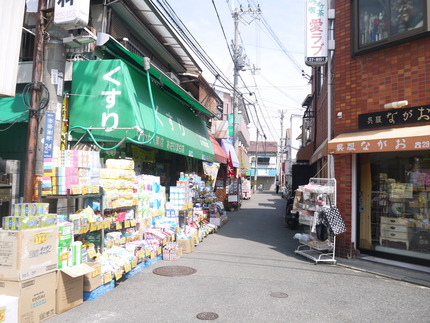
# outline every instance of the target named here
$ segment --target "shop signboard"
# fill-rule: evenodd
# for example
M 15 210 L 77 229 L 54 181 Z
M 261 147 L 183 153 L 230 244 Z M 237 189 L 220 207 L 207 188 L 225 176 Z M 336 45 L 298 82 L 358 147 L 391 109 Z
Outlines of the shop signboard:
M 162 86 L 152 84 L 151 89 L 154 105 L 152 105 L 148 83 L 143 71 L 139 71 L 130 67 L 121 60 L 95 60 L 93 61 L 76 61 L 73 65 L 72 95 L 70 101 L 70 128 L 75 139 L 81 138 L 83 132 L 91 132 L 92 139 L 89 135 L 86 139 L 115 144 L 122 141 L 129 141 L 135 144 L 144 145 L 195 158 L 212 162 L 214 161 L 214 152 L 205 123 L 190 109 L 164 90 Z
M 327 0 L 307 0 L 306 5 L 306 43 L 305 64 L 311 66 L 322 66 L 328 62 L 328 11 Z
M 407 151 L 430 150 L 430 125 L 425 125 L 425 126 L 394 128 L 379 130 L 375 130 L 341 134 L 328 143 L 328 154 L 347 154 L 381 152 L 396 152 Z
M 44 154 L 44 158 L 52 158 L 53 152 L 54 129 L 55 127 L 55 113 L 49 112 L 46 113 L 45 126 L 44 146 L 43 148 Z
M 89 18 L 90 6 L 90 0 L 55 0 L 54 23 L 61 26 L 66 29 L 74 29 L 83 28 L 87 26 Z
M 393 126 L 406 124 L 423 123 L 428 123 L 430 120 L 430 105 L 423 105 L 425 106 L 412 107 L 395 109 L 379 111 L 374 113 L 359 114 L 359 129 L 366 129 L 380 127 Z

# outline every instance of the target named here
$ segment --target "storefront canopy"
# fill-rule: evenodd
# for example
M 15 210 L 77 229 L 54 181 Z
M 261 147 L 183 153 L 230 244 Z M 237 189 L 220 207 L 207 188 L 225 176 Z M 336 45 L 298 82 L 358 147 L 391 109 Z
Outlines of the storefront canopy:
M 214 152 L 205 123 L 183 101 L 165 92 L 163 87 L 158 86 L 151 81 L 151 92 L 149 88 L 145 71 L 131 67 L 122 60 L 111 60 L 74 61 L 73 67 L 72 93 L 70 93 L 70 105 L 69 128 L 75 140 L 79 139 L 85 134 L 85 140 L 116 143 L 126 140 L 136 143 L 207 161 L 214 162 Z M 151 103 L 151 93 L 154 101 L 154 108 Z
M 413 151 L 416 150 L 430 150 L 430 125 L 426 125 L 424 126 L 396 128 L 359 132 L 342 134 L 328 142 L 328 154 L 334 154 L 368 153 L 377 152 Z
M 237 168 L 241 166 L 240 165 L 238 157 L 233 145 L 232 144 L 229 140 L 225 139 L 221 139 L 221 146 L 227 156 L 231 155 L 233 167 Z
M 104 33 L 98 33 L 96 47 L 94 53 L 102 59 L 120 59 L 129 66 L 137 70 L 137 71 L 146 73 L 144 70 L 144 63 L 143 58 L 129 51 L 125 48 L 108 34 Z M 196 111 L 196 113 L 202 113 L 212 118 L 213 114 L 209 111 L 195 99 L 191 96 L 182 88 L 175 83 L 156 67 L 151 65 L 149 71 L 152 81 L 162 87 L 165 92 L 177 98 L 190 108 Z
M 17 94 L 15 97 L 5 98 L 0 98 L 0 124 L 14 123 L 17 122 L 28 122 L 28 108 L 24 103 L 21 94 Z
M 216 162 L 220 163 L 227 164 L 228 160 L 228 157 L 220 145 L 215 138 L 210 132 L 209 135 L 213 146 L 214 152 L 214 157 Z

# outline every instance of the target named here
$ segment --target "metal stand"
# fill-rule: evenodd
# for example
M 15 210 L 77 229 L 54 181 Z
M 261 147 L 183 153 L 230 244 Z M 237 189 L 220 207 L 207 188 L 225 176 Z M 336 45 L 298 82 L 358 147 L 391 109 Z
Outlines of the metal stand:
M 329 238 L 326 242 L 313 240 L 311 241 L 307 241 L 299 240 L 301 244 L 296 248 L 295 253 L 303 256 L 314 261 L 316 265 L 320 262 L 327 262 L 336 264 L 335 255 L 335 249 L 336 237 L 330 234 Z M 315 186 L 311 188 L 309 192 L 311 196 L 307 205 L 314 211 L 319 211 L 321 207 L 314 203 L 314 197 L 318 195 L 328 195 L 335 206 L 336 204 L 336 180 L 332 178 L 311 178 L 308 184 L 315 184 Z M 306 224 L 312 226 L 312 221 L 310 225 L 308 220 L 304 221 L 299 220 L 301 224 Z

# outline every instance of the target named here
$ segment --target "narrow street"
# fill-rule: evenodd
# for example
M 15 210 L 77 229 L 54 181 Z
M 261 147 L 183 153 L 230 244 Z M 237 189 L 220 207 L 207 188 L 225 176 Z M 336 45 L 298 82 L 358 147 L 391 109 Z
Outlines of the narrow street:
M 75 308 L 49 319 L 48 323 L 63 322 L 199 322 L 198 313 L 215 312 L 218 316 L 215 322 L 403 322 L 428 322 L 430 315 L 430 292 L 429 288 L 379 276 L 362 271 L 355 271 L 341 266 L 321 263 L 316 265 L 307 259 L 293 253 L 299 242 L 292 238 L 296 232 L 285 227 L 283 216 L 285 200 L 271 191 L 253 195 L 251 199 L 243 202 L 242 208 L 238 211 L 229 212 L 229 222 L 215 233 L 205 238 L 191 254 L 186 254 L 176 261 L 160 261 L 126 280 L 120 282 L 116 288 L 95 300 L 87 301 Z M 195 269 L 196 273 L 185 276 L 168 277 L 154 274 L 153 269 L 163 266 L 186 266 Z

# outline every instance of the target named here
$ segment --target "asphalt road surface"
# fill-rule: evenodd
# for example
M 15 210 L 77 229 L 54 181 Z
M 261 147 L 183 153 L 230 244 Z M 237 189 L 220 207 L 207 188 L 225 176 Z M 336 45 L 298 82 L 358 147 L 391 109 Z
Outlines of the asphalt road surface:
M 367 322 L 430 322 L 430 292 L 429 288 L 327 263 L 316 264 L 302 256 L 293 253 L 299 242 L 292 238 L 296 232 L 285 227 L 283 215 L 286 201 L 272 191 L 252 195 L 250 200 L 244 201 L 241 210 L 229 212 L 229 220 L 227 224 L 203 240 L 192 253 L 183 255 L 178 261 L 160 261 L 120 283 L 111 291 L 95 300 L 88 301 L 66 312 L 57 315 L 46 322 L 50 323 L 61 322 L 111 323 L 116 322 L 200 322 L 204 319 L 216 322 Z M 167 277 L 154 274 L 153 269 L 164 266 L 185 266 L 197 270 L 193 275 Z

